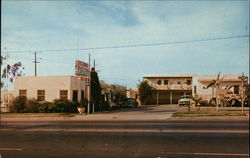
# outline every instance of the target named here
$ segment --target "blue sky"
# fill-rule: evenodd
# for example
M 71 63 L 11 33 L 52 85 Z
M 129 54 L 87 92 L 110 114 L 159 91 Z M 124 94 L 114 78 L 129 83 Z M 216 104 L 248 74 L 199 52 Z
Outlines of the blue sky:
M 194 40 L 241 35 L 249 35 L 249 1 L 117 1 L 7 1 L 2 1 L 2 10 L 1 51 L 23 51 L 25 52 L 10 53 L 7 62 L 10 63 L 21 61 L 25 67 L 25 75 L 34 75 L 34 65 L 32 62 L 34 55 L 31 51 L 41 51 L 38 55 L 42 59 L 38 65 L 38 75 L 74 75 L 74 61 L 78 59 L 88 62 L 88 52 L 96 62 L 96 68 L 99 72 L 99 78 L 109 83 L 114 83 L 124 85 L 130 87 L 136 87 L 138 80 L 142 80 L 144 75 L 153 75 L 186 74 L 190 73 L 203 74 L 217 74 L 220 70 L 222 74 L 240 74 L 243 72 L 248 75 L 249 69 L 249 38 L 242 38 L 201 42 L 141 47 L 70 51 L 58 52 L 47 52 L 42 50 L 70 49 L 113 46 L 156 43 L 176 41 L 183 41 Z

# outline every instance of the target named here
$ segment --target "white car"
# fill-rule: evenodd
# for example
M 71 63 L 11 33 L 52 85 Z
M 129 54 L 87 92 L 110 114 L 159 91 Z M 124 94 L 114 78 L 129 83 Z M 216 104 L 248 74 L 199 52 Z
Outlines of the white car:
M 180 106 L 191 105 L 191 101 L 192 101 L 189 95 L 184 95 L 181 97 L 182 98 L 178 100 L 178 105 Z

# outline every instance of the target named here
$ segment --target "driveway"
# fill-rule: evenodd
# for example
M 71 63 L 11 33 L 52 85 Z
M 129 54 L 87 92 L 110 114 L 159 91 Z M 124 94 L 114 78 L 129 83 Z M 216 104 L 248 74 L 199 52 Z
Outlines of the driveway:
M 171 117 L 173 113 L 177 111 L 178 105 L 144 105 L 134 109 L 125 109 L 109 112 L 103 113 L 98 113 L 87 115 L 83 115 L 82 118 L 84 118 L 86 120 L 165 120 Z

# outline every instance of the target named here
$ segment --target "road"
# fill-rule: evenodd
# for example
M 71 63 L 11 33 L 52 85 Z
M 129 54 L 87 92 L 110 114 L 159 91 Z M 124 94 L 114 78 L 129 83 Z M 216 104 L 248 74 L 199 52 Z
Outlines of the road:
M 142 120 L 123 120 L 115 119 L 102 121 L 98 120 L 42 120 L 27 120 L 4 119 L 0 133 L 0 153 L 2 158 L 194 158 L 247 158 L 249 150 L 249 125 L 248 120 L 229 120 L 225 119 L 215 120 L 197 120 L 191 119 L 184 120 L 172 119 L 150 120 L 146 119 Z M 166 110 L 158 110 L 152 109 L 155 116 L 157 112 L 168 111 Z M 127 111 L 128 115 L 131 115 L 132 111 Z M 126 112 L 122 112 L 122 116 L 126 116 Z

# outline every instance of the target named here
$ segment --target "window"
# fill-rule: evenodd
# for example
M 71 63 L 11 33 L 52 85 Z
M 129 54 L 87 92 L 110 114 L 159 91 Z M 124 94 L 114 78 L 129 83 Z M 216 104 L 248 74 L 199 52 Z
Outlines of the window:
M 197 88 L 196 84 L 194 87 L 194 94 L 196 94 Z
M 68 99 L 68 91 L 66 90 L 60 90 L 60 99 Z
M 74 102 L 78 102 L 78 91 L 77 90 L 73 90 L 73 100 Z
M 168 85 L 168 80 L 164 80 L 164 85 Z
M 27 90 L 19 90 L 19 95 L 20 97 L 24 97 L 27 98 Z
M 191 85 L 191 80 L 187 80 L 187 85 Z
M 84 91 L 82 89 L 81 94 L 81 100 L 85 99 L 84 98 Z
M 157 84 L 160 85 L 161 85 L 161 80 L 157 80 Z
M 37 90 L 37 101 L 45 101 L 45 90 Z
M 239 94 L 239 85 L 234 85 L 234 94 Z
M 178 84 L 181 84 L 180 80 L 179 82 L 178 80 Z

